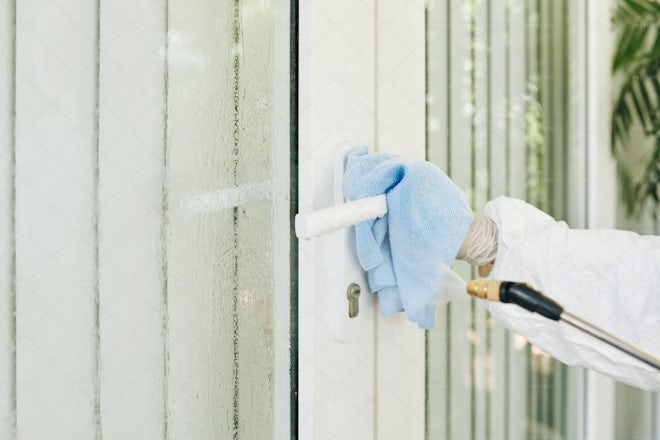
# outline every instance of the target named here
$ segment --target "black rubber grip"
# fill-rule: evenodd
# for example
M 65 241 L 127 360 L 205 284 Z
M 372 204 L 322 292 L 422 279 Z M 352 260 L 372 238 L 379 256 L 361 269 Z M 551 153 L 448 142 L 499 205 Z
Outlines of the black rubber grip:
M 500 301 L 504 303 L 512 303 L 520 306 L 529 311 L 537 313 L 556 321 L 559 320 L 563 309 L 558 303 L 523 283 L 503 282 L 500 287 Z

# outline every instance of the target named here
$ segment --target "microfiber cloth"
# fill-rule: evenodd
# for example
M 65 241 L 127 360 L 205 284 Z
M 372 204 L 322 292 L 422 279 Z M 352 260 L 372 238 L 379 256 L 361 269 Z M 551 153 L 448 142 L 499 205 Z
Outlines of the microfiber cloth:
M 389 314 L 405 311 L 409 320 L 416 323 L 423 329 L 433 328 L 435 321 L 435 307 L 447 268 L 451 265 L 459 250 L 473 220 L 473 215 L 461 190 L 436 166 L 428 162 L 393 155 L 379 154 L 369 154 L 365 146 L 348 155 L 343 184 L 344 195 L 349 201 L 386 193 L 388 211 L 384 217 L 363 222 L 355 226 L 356 247 L 359 262 L 367 274 L 370 290 L 378 295 L 382 314 Z

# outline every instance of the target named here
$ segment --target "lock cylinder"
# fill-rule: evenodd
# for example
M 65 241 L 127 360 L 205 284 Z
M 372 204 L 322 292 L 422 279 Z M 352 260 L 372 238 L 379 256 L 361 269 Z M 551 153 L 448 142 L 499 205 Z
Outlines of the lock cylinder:
M 359 284 L 355 283 L 351 283 L 347 289 L 347 297 L 349 304 L 349 318 L 354 318 L 358 315 L 359 311 L 359 298 L 361 291 Z

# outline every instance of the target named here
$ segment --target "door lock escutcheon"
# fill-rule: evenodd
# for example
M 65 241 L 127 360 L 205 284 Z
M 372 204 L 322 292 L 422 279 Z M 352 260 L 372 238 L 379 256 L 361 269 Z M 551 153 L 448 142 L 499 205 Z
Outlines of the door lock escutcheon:
M 359 312 L 359 298 L 361 291 L 359 284 L 355 283 L 351 283 L 347 289 L 347 297 L 349 304 L 349 318 L 353 318 L 357 316 Z

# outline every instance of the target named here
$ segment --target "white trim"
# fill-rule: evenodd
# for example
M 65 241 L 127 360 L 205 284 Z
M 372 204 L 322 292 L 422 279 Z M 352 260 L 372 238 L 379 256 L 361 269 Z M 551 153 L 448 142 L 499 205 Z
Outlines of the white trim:
M 587 228 L 612 228 L 616 226 L 616 164 L 610 153 L 610 125 L 611 57 L 613 46 L 613 37 L 610 27 L 610 3 L 597 0 L 586 0 L 586 27 L 585 31 L 586 57 L 584 61 L 588 69 L 586 80 L 586 95 L 587 117 L 586 121 L 587 141 L 587 161 L 586 165 L 587 191 Z M 615 435 L 615 381 L 588 369 L 585 374 L 586 410 L 584 416 L 584 439 L 613 440 Z
M 423 0 L 391 0 L 377 2 L 376 21 L 376 105 L 377 113 L 376 138 L 378 151 L 411 156 L 421 160 L 425 160 L 425 62 L 425 6 Z M 425 426 L 425 332 L 406 319 L 402 313 L 389 316 L 377 315 L 376 328 L 377 407 L 376 434 L 377 438 L 423 438 Z
M 586 81 L 588 114 L 586 123 L 588 136 L 587 151 L 587 167 L 588 221 L 587 228 L 614 228 L 616 224 L 616 209 L 617 205 L 616 190 L 616 163 L 610 152 L 611 79 L 611 59 L 614 42 L 614 37 L 611 31 L 609 3 L 598 0 L 587 0 L 588 10 L 586 34 L 588 77 Z
M 304 0 L 300 2 L 299 67 L 299 211 L 303 213 L 333 205 L 333 152 L 340 141 L 347 140 L 356 145 L 373 145 L 375 119 L 373 50 L 374 46 L 374 1 L 341 4 L 319 0 Z M 374 303 L 362 277 L 346 276 L 363 287 L 360 299 L 360 334 L 348 344 L 338 340 L 333 333 L 334 304 L 337 297 L 345 298 L 346 293 L 333 288 L 345 274 L 333 273 L 335 250 L 332 235 L 327 234 L 299 243 L 299 438 L 372 438 L 374 434 L 374 376 L 373 351 Z M 354 251 L 346 246 L 343 261 L 351 261 Z
M 97 6 L 95 2 L 71 2 L 69 8 L 57 10 L 63 22 L 48 12 L 47 6 L 58 7 L 42 1 L 16 2 L 16 96 L 19 101 L 15 107 L 16 147 L 15 240 L 17 244 L 15 274 L 16 284 L 16 381 L 17 435 L 21 438 L 93 438 L 98 430 L 95 421 L 96 381 L 96 339 L 90 323 L 95 321 L 95 209 L 94 195 L 89 190 L 95 186 L 95 177 L 90 166 L 95 162 L 95 75 L 96 33 Z M 75 23 L 68 31 L 63 23 Z
M 12 60 L 14 38 L 13 34 L 14 18 L 13 5 L 9 2 L 4 2 L 0 11 L 0 51 L 4 56 L 0 71 L 0 174 L 3 178 L 0 193 L 0 252 L 2 265 L 0 271 L 0 289 L 4 292 L 0 309 L 0 345 L 1 349 L 0 372 L 0 420 L 4 421 L 0 427 L 0 438 L 15 438 L 15 397 L 13 381 L 16 367 L 15 362 L 15 343 L 13 309 L 14 300 L 13 295 L 13 251 L 14 229 L 12 225 L 13 207 L 13 169 L 12 159 L 14 122 L 12 112 L 15 60 Z
M 271 178 L 273 193 L 273 221 L 272 228 L 273 238 L 272 251 L 274 293 L 273 302 L 274 364 L 273 405 L 273 438 L 288 438 L 291 432 L 290 377 L 290 318 L 291 304 L 290 253 L 291 247 L 289 230 L 290 226 L 289 202 L 290 198 L 290 118 L 295 116 L 286 111 L 278 111 L 274 117 L 273 142 L 272 152 L 273 156 L 273 174 Z M 290 54 L 290 2 L 286 0 L 277 0 L 276 5 L 272 8 L 274 28 L 273 32 L 274 44 L 272 88 L 274 108 L 289 108 L 291 76 L 289 64 Z

